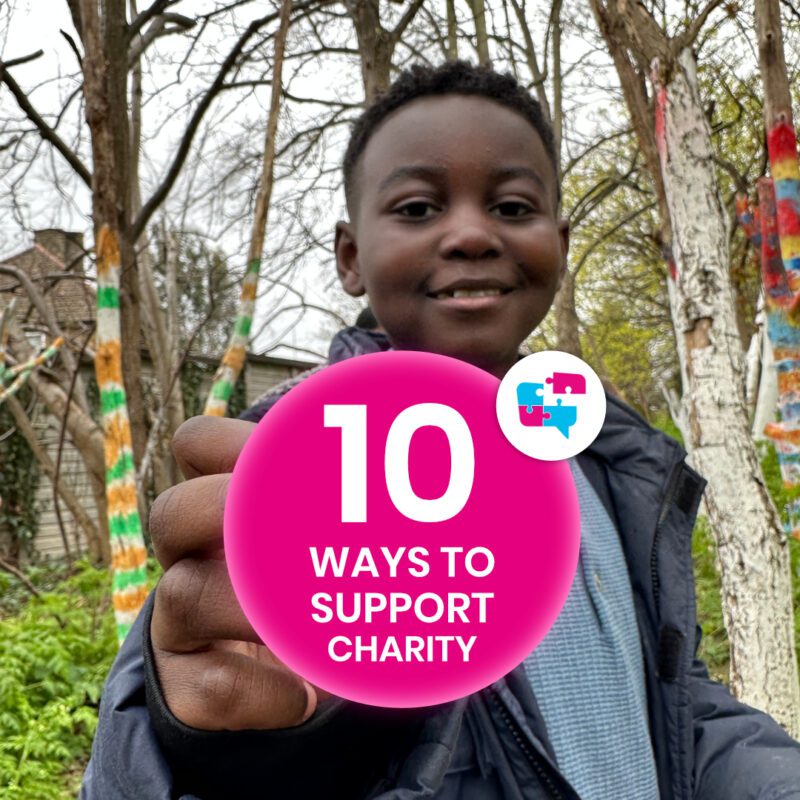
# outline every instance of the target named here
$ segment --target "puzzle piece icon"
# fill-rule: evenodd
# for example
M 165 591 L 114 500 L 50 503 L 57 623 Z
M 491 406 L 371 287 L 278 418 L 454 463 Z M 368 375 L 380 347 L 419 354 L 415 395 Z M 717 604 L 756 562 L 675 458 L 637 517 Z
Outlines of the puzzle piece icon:
M 543 399 L 544 385 L 539 383 L 532 383 L 522 382 L 517 387 L 517 393 L 518 405 L 527 408 L 530 413 L 534 407 L 543 405 Z
M 543 418 L 545 414 L 546 416 L 542 426 L 557 428 L 565 438 L 569 438 L 570 427 L 576 423 L 577 417 L 577 408 L 574 406 L 562 406 L 562 399 L 557 399 L 557 406 L 551 406 L 543 407 Z
M 542 405 L 530 405 L 532 406 L 519 405 L 519 414 L 522 425 L 530 427 L 541 427 L 545 424 L 548 424 L 544 421 L 550 419 L 550 414 L 546 413 Z
M 555 394 L 586 394 L 586 381 L 583 375 L 576 373 L 554 372 L 551 377 L 546 378 L 546 382 L 552 385 L 552 392 Z

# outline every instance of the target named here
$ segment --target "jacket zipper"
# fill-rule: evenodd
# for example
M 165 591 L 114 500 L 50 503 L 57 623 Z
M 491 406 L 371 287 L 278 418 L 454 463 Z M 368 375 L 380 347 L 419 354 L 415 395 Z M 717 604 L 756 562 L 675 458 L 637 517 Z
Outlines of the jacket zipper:
M 669 511 L 677 494 L 677 489 L 684 466 L 683 458 L 674 465 L 670 476 L 663 502 L 659 511 L 651 555 L 651 576 L 655 606 L 655 612 L 658 618 L 659 613 L 660 589 L 660 582 L 657 572 L 657 557 L 658 541 Z M 684 759 L 679 751 L 677 755 L 678 767 L 682 775 L 684 772 Z
M 525 736 L 520 727 L 511 716 L 497 690 L 491 687 L 490 694 L 493 702 L 499 712 L 501 717 L 536 774 L 549 792 L 554 800 L 568 800 L 554 783 L 542 766 L 540 757 L 530 747 L 525 740 Z
M 658 612 L 660 589 L 660 581 L 657 570 L 657 552 L 659 539 L 667 515 L 675 497 L 680 475 L 683 470 L 683 460 L 676 463 L 672 470 L 665 495 L 658 515 L 652 548 L 650 566 L 656 614 Z

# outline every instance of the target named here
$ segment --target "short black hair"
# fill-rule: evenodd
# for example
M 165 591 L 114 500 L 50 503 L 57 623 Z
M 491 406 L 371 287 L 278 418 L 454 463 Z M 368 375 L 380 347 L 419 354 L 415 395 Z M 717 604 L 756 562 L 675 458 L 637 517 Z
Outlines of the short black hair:
M 343 161 L 344 185 L 348 207 L 351 206 L 355 168 L 368 143 L 380 125 L 391 113 L 418 98 L 450 94 L 475 95 L 492 100 L 518 113 L 526 119 L 540 136 L 557 177 L 559 173 L 553 129 L 546 118 L 538 101 L 510 74 L 497 72 L 486 66 L 478 66 L 462 60 L 447 61 L 436 67 L 416 64 L 403 71 L 385 92 L 379 95 L 354 123 Z M 556 187 L 560 198 L 560 186 Z

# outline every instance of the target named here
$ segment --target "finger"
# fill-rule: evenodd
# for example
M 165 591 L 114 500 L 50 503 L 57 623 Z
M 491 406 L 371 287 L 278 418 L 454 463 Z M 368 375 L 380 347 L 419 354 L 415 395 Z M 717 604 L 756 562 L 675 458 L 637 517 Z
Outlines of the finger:
M 207 648 L 218 639 L 262 643 L 246 618 L 235 597 L 225 563 L 219 560 L 199 559 L 183 559 L 167 570 L 157 586 L 151 626 L 151 639 L 156 648 L 174 653 L 187 653 Z
M 167 704 L 174 715 L 183 723 L 195 728 L 213 730 L 276 729 L 297 725 L 309 718 L 316 708 L 317 696 L 312 687 L 298 676 L 281 667 L 268 665 L 240 653 L 216 650 L 188 655 L 155 654 L 161 684 Z
M 255 427 L 255 423 L 240 420 L 207 416 L 196 416 L 183 423 L 176 432 L 172 441 L 173 452 L 180 468 L 186 478 L 192 478 L 197 476 L 231 472 L 244 445 Z
M 166 570 L 178 561 L 190 555 L 210 555 L 219 551 L 223 545 L 224 506 L 231 474 L 216 474 L 197 477 L 172 487 L 158 496 L 151 509 L 149 529 L 157 559 Z

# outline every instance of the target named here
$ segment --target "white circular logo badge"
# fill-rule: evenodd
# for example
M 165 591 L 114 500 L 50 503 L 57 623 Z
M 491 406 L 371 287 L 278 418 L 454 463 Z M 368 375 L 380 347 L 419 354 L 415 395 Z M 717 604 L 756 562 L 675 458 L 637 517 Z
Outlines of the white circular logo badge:
M 563 460 L 574 456 L 586 449 L 595 439 L 601 430 L 606 415 L 606 397 L 601 381 L 592 368 L 577 356 L 558 351 L 543 351 L 527 356 L 512 367 L 502 380 L 496 397 L 496 412 L 499 424 L 507 440 L 519 451 L 538 460 L 551 461 Z

